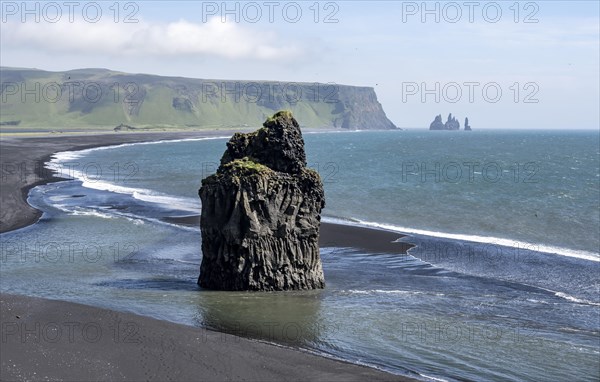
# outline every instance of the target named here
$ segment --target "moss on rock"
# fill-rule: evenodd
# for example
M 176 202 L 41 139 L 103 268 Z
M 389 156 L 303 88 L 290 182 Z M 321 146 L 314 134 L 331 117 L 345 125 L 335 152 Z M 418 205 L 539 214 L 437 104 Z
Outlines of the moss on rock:
M 321 178 L 317 172 L 306 167 L 306 160 L 302 135 L 298 124 L 289 111 L 280 111 L 265 121 L 263 127 L 252 133 L 235 133 L 228 143 L 217 173 L 204 179 L 199 194 L 202 201 L 201 225 L 203 258 L 198 282 L 203 288 L 227 290 L 289 290 L 323 288 L 325 284 L 318 245 L 320 220 L 320 213 L 325 204 L 324 193 Z

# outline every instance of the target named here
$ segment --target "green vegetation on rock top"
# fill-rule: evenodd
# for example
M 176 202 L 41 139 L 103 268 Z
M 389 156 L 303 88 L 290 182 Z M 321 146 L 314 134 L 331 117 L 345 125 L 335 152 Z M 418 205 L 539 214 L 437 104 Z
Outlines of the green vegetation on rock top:
M 258 162 L 253 158 L 248 157 L 244 157 L 244 158 L 231 161 L 223 166 L 224 171 L 230 172 L 234 174 L 244 175 L 248 175 L 256 173 L 273 172 L 270 168 Z
M 278 117 L 282 117 L 286 119 L 292 119 L 293 117 L 292 112 L 288 110 L 283 110 L 276 113 L 272 116 L 268 117 L 266 121 L 264 122 L 263 126 L 265 126 L 271 123 L 275 122 Z

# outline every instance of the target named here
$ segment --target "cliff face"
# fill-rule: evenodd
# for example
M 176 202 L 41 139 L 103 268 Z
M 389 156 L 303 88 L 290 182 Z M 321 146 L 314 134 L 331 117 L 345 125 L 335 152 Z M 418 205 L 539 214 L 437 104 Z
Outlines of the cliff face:
M 3 111 L 0 117 L 0 124 L 19 121 L 18 127 L 114 127 L 122 123 L 137 127 L 185 127 L 200 128 L 260 126 L 266 118 L 281 109 L 289 109 L 307 128 L 392 129 L 397 128 L 386 116 L 373 88 L 348 86 L 335 84 L 256 81 L 230 81 L 120 73 L 102 69 L 87 69 L 57 72 L 2 67 L 0 71 L 2 82 Z
M 378 102 L 376 94 L 373 88 L 363 87 L 338 86 L 339 90 L 339 96 L 334 108 L 333 113 L 336 117 L 333 122 L 333 126 L 348 129 L 398 129 L 386 116 L 381 104 Z
M 321 210 L 324 206 L 324 191 L 318 173 L 306 167 L 304 144 L 299 125 L 289 112 L 280 112 L 266 121 L 260 130 L 248 134 L 236 133 L 228 143 L 217 173 L 203 180 L 199 194 L 202 202 L 201 225 L 203 255 L 198 283 L 203 288 L 223 290 L 287 290 L 324 288 L 324 280 L 318 243 Z

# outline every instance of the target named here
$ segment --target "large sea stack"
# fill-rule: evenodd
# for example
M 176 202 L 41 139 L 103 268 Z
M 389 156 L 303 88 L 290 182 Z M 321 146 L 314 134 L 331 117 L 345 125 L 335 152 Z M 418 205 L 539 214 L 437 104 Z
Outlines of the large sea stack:
M 203 288 L 221 290 L 291 290 L 324 288 L 324 279 L 318 244 L 321 211 L 325 204 L 323 188 L 319 173 L 306 167 L 304 143 L 299 125 L 290 112 L 280 111 L 266 121 L 260 129 L 251 133 L 235 133 L 228 143 L 216 174 L 203 179 L 199 194 L 202 202 L 201 225 L 203 255 L 198 283 Z

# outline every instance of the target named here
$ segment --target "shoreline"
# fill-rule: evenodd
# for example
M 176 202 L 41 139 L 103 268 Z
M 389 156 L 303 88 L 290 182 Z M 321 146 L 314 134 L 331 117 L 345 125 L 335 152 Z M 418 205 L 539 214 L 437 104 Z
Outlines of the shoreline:
M 398 254 L 405 255 L 410 248 L 415 246 L 404 242 L 397 242 L 395 241 L 407 235 L 382 229 L 333 223 L 321 222 L 319 244 L 320 247 L 337 247 L 361 249 L 371 253 L 379 253 Z M 200 223 L 200 215 L 191 215 L 180 217 L 166 217 L 161 220 L 173 224 L 191 227 L 198 227 Z
M 39 220 L 43 212 L 36 209 L 27 203 L 29 191 L 37 186 L 67 180 L 56 175 L 44 166 L 56 153 L 66 151 L 78 151 L 101 147 L 115 146 L 124 144 L 210 138 L 233 134 L 236 131 L 208 130 L 206 131 L 159 133 L 122 133 L 93 135 L 53 136 L 9 138 L 0 140 L 0 166 L 2 170 L 2 189 L 0 196 L 0 234 L 33 225 Z M 406 251 L 415 245 L 395 241 L 407 235 L 379 228 L 363 227 L 331 223 L 321 223 L 320 245 L 328 247 L 352 247 L 376 252 L 406 254 Z M 200 216 L 187 216 L 185 217 L 166 217 L 162 220 L 171 223 L 186 226 L 199 226 Z M 22 160 L 16 163 L 10 160 L 11 156 L 16 156 L 21 155 Z M 18 186 L 21 198 L 17 198 L 17 188 Z M 89 143 L 90 139 L 95 139 L 96 143 Z
M 124 144 L 150 142 L 210 138 L 232 135 L 236 132 L 244 131 L 244 129 L 214 129 L 208 130 L 156 132 L 117 133 L 113 132 L 82 132 L 66 135 L 43 133 L 32 135 L 14 135 L 0 134 L 0 167 L 2 183 L 0 190 L 0 234 L 29 226 L 37 222 L 43 213 L 34 208 L 27 203 L 29 191 L 36 186 L 66 180 L 53 174 L 51 170 L 45 168 L 44 164 L 50 161 L 53 155 L 58 152 L 69 151 L 79 151 L 87 149 Z M 307 129 L 304 133 L 344 132 L 336 129 Z
M 62 301 L 7 294 L 0 291 L 2 334 L 9 342 L 3 342 L 0 362 L 3 371 L 0 380 L 51 378 L 69 378 L 77 380 L 170 378 L 224 380 L 254 379 L 259 380 L 355 380 L 408 381 L 412 379 L 373 368 L 310 353 L 200 328 L 177 324 L 142 316 Z M 0 234 L 36 224 L 43 213 L 27 203 L 29 191 L 36 186 L 65 180 L 43 166 L 56 152 L 75 151 L 122 144 L 170 140 L 204 138 L 233 134 L 234 131 L 213 130 L 200 132 L 171 133 L 117 134 L 4 138 L 0 142 L 0 165 L 2 169 L 2 189 L 0 193 Z M 56 315 L 61 315 L 64 323 L 106 322 L 109 316 L 119 322 L 127 320 L 138 327 L 147 329 L 147 334 L 142 338 L 151 344 L 150 353 L 159 358 L 164 367 L 151 374 L 144 368 L 156 366 L 145 356 L 131 353 L 132 347 L 124 345 L 115 353 L 115 343 L 101 338 L 102 346 L 89 345 L 89 341 L 63 342 L 42 341 L 41 345 L 20 336 L 20 329 L 24 327 L 49 327 L 59 322 Z M 375 251 L 404 254 L 413 245 L 393 242 L 404 235 L 384 230 L 322 223 L 321 245 L 360 248 Z M 232 353 L 242 359 L 223 363 L 222 358 Z M 85 363 L 88 358 L 105 363 L 91 368 Z M 199 331 L 208 342 L 194 347 Z M 53 354 L 53 364 L 46 367 L 46 356 L 49 352 Z M 164 358 L 165 341 L 171 348 L 166 362 Z M 72 366 L 68 368 L 57 367 L 66 362 Z M 229 343 L 218 343 L 224 338 L 230 338 Z M 149 346 L 143 346 L 138 349 L 143 353 Z M 179 221 L 173 223 L 186 225 L 191 223 Z M 190 362 L 195 358 L 200 358 L 202 362 Z M 269 359 L 277 359 L 274 367 Z M 83 362 L 83 367 L 72 367 Z
M 201 328 L 163 321 L 148 317 L 69 302 L 0 293 L 0 319 L 3 340 L 0 355 L 0 381 L 54 379 L 83 381 L 104 380 L 194 380 L 227 381 L 236 380 L 267 381 L 297 381 L 304 380 L 327 381 L 413 381 L 417 380 L 376 369 L 298 350 Z
M 183 139 L 206 138 L 233 134 L 234 130 L 230 131 L 222 130 L 212 130 L 208 131 L 151 133 L 131 133 L 95 134 L 64 136 L 18 137 L 3 137 L 0 141 L 0 166 L 2 173 L 2 187 L 0 191 L 0 234 L 28 226 L 38 221 L 42 213 L 28 204 L 27 199 L 29 191 L 36 186 L 61 181 L 66 179 L 55 176 L 52 171 L 44 168 L 44 164 L 48 162 L 55 153 L 65 151 L 78 151 L 87 149 L 121 144 Z
M 2 170 L 2 188 L 0 195 L 0 234 L 29 226 L 35 224 L 43 213 L 28 204 L 27 200 L 30 190 L 37 186 L 67 180 L 56 175 L 44 166 L 57 152 L 68 151 L 76 151 L 123 144 L 209 138 L 232 134 L 236 131 L 211 130 L 200 132 L 142 133 L 110 134 L 66 136 L 60 137 L 54 136 L 7 138 L 0 140 L 0 166 Z M 383 229 L 331 223 L 321 223 L 321 231 L 320 246 L 353 247 L 378 252 L 405 254 L 413 245 L 406 243 L 396 243 L 395 241 L 407 235 Z M 166 222 L 187 226 L 199 226 L 199 216 L 178 217 L 164 217 Z M 9 160 L 18 156 L 22 159 L 19 161 Z

